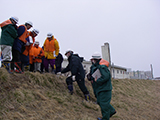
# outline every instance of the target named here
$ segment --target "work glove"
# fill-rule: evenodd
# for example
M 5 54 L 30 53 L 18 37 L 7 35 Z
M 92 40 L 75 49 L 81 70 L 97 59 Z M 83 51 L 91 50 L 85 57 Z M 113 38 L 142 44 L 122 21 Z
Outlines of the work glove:
M 77 80 L 76 79 L 75 75 L 73 75 L 72 78 L 73 81 Z
M 88 73 L 87 76 L 87 78 L 90 82 L 91 80 L 91 73 Z
M 61 72 L 58 72 L 57 75 L 61 75 Z
M 30 44 L 27 40 L 27 44 L 26 42 L 25 46 L 29 46 Z
M 55 51 L 53 51 L 53 56 L 56 57 L 57 57 L 57 54 L 56 56 Z

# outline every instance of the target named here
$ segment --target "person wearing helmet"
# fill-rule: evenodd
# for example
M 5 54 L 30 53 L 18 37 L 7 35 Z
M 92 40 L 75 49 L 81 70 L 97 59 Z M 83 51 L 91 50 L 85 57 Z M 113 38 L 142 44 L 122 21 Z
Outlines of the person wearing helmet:
M 67 77 L 66 82 L 67 85 L 70 93 L 72 96 L 73 92 L 73 81 L 76 81 L 80 89 L 83 93 L 86 101 L 89 101 L 90 99 L 89 91 L 87 89 L 85 85 L 85 73 L 84 69 L 82 65 L 82 62 L 80 58 L 77 54 L 75 55 L 72 50 L 67 50 L 65 54 L 68 59 L 68 63 L 67 67 L 62 70 L 61 73 L 65 73 L 70 71 L 71 72 L 71 76 Z
M 42 48 L 40 46 L 39 48 L 39 43 L 37 40 L 34 44 L 34 46 L 32 52 L 33 54 L 32 55 L 34 66 L 34 72 L 38 71 L 39 72 L 41 73 L 41 67 L 42 59 L 40 59 L 44 56 L 44 52 Z
M 35 41 L 35 37 L 39 34 L 39 30 L 38 29 L 34 29 L 31 31 L 29 31 L 29 35 L 28 36 L 26 39 L 29 44 L 28 46 L 26 45 L 22 47 L 21 62 L 21 68 L 24 73 L 24 67 L 25 69 L 26 70 L 32 69 L 32 72 L 34 70 L 33 59 L 30 55 L 29 57 L 29 54 L 33 45 Z M 31 67 L 30 65 L 31 63 Z
M 12 48 L 14 41 L 15 37 L 16 39 L 18 35 L 17 30 L 17 25 L 16 25 L 18 22 L 18 18 L 16 17 L 11 17 L 11 18 L 1 23 L 0 26 L 2 30 L 1 35 L 0 42 L 2 53 L 3 58 L 2 59 L 2 66 L 6 67 L 7 69 L 8 70 L 9 70 L 8 61 L 9 63 L 12 59 Z
M 91 81 L 94 93 L 96 98 L 97 98 L 97 102 L 99 105 L 101 109 L 102 115 L 103 116 L 102 119 L 100 118 L 97 119 L 100 120 L 110 120 L 108 119 L 116 113 L 116 111 L 110 103 L 111 99 L 112 89 L 111 76 L 110 72 L 108 68 L 109 66 L 109 62 L 101 58 L 101 55 L 99 53 L 95 52 L 92 56 L 91 61 L 92 62 L 92 66 L 90 68 L 90 72 L 87 76 L 88 80 Z
M 30 44 L 27 40 L 26 38 L 27 38 L 29 34 L 28 30 L 32 27 L 33 27 L 33 26 L 32 22 L 28 21 L 23 25 L 20 25 L 17 30 L 18 34 L 18 36 L 14 41 L 12 52 L 13 60 L 12 58 L 11 71 L 12 72 L 14 71 L 14 67 L 15 67 L 17 68 L 15 72 L 22 73 L 23 73 L 21 69 L 21 62 L 20 58 L 21 60 L 20 56 L 23 51 L 22 52 L 22 47 L 27 46 L 31 45 Z
M 47 35 L 47 39 L 45 41 L 43 46 L 44 48 L 44 56 L 45 56 L 44 60 L 44 64 L 45 72 L 49 72 L 49 67 L 48 69 L 50 63 L 52 70 L 53 73 L 55 70 L 54 71 L 55 67 L 55 60 L 59 53 L 59 44 L 56 38 L 55 39 L 52 33 L 48 33 Z

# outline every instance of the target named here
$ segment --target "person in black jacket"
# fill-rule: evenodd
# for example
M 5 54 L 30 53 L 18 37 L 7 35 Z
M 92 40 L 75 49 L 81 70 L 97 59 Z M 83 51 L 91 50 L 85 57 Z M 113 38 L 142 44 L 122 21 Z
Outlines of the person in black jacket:
M 85 97 L 85 100 L 89 101 L 90 99 L 89 91 L 87 89 L 85 85 L 85 72 L 83 67 L 81 61 L 80 57 L 78 55 L 74 55 L 72 50 L 67 50 L 65 54 L 67 56 L 69 64 L 68 63 L 67 67 L 62 70 L 61 73 L 65 73 L 69 71 L 71 71 L 71 76 L 70 76 L 66 78 L 66 82 L 68 86 L 69 92 L 70 90 L 71 96 L 73 93 L 73 81 L 75 80 L 77 83 L 80 89 L 83 93 Z
M 62 65 L 63 59 L 63 57 L 61 53 L 59 53 L 55 60 L 55 64 L 56 68 L 55 73 L 56 74 L 59 72 L 61 72 Z

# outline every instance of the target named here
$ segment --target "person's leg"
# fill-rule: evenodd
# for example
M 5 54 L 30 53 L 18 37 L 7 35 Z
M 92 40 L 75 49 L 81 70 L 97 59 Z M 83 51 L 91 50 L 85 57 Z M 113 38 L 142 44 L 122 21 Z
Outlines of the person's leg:
M 113 111 L 115 111 L 115 110 L 111 105 L 110 103 L 111 99 L 111 91 L 108 91 L 104 92 L 100 92 L 97 97 L 97 102 L 100 106 L 102 115 L 102 117 L 103 115 L 102 120 L 109 120 L 110 117 Z
M 37 62 L 34 62 L 34 72 L 38 71 L 37 70 Z
M 49 72 L 48 67 L 49 63 L 47 58 L 44 58 L 44 64 L 45 72 Z
M 67 77 L 69 78 L 66 78 L 66 83 L 68 87 L 69 91 L 72 96 L 73 92 L 73 82 L 71 77 Z
M 38 63 L 37 61 L 37 71 L 40 72 L 41 72 L 41 63 Z
M 11 61 L 12 59 L 12 46 L 5 45 L 1 45 L 1 49 L 3 58 L 2 61 Z
M 54 72 L 55 67 L 54 69 L 55 63 L 55 59 L 50 59 L 49 62 L 50 66 L 51 64 L 52 72 Z
M 80 89 L 83 93 L 85 97 L 85 100 L 88 101 L 90 100 L 90 96 L 89 92 L 86 87 L 85 84 L 85 80 L 83 79 L 81 80 L 79 75 L 77 75 L 76 78 L 77 83 Z
M 83 93 L 85 96 L 85 94 L 89 94 L 89 92 L 86 87 L 85 84 L 85 80 L 80 78 L 80 76 L 78 75 L 76 75 L 76 80 L 79 87 Z

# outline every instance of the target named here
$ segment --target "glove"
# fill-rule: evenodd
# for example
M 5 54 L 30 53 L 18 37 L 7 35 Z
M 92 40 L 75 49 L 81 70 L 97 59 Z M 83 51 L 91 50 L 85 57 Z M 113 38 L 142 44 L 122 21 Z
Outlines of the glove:
M 27 40 L 27 44 L 26 42 L 25 46 L 29 46 L 30 44 Z
M 72 78 L 73 81 L 77 80 L 75 79 L 75 75 L 73 75 Z
M 91 73 L 87 74 L 87 78 L 90 82 L 91 80 Z
M 56 57 L 57 57 L 57 54 L 56 56 L 55 51 L 53 51 L 53 56 Z
M 32 45 L 33 41 L 33 40 L 31 36 L 29 36 L 29 41 Z
M 61 75 L 61 72 L 58 72 L 57 75 Z

